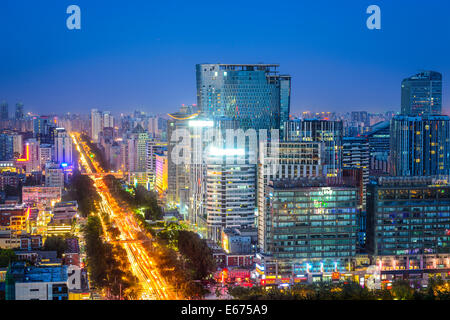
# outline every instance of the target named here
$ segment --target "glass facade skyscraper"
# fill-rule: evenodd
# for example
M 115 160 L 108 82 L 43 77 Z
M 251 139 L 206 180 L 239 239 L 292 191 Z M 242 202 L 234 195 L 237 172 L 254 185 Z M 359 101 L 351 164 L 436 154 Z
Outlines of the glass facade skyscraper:
M 450 174 L 450 118 L 447 116 L 427 115 L 421 116 L 415 116 L 397 115 L 391 121 L 391 139 L 390 166 L 391 174 L 395 176 L 415 176 L 446 175 Z
M 324 144 L 324 151 L 322 161 L 324 168 L 324 175 L 331 177 L 342 176 L 343 125 L 343 121 L 335 121 L 312 119 L 303 119 L 301 120 L 291 120 L 286 123 L 286 128 L 284 138 L 285 141 L 321 142 Z
M 423 71 L 402 81 L 401 100 L 401 113 L 407 115 L 438 114 L 438 115 L 442 113 L 442 76 L 440 73 L 432 71 Z
M 445 253 L 450 253 L 450 188 L 448 176 L 434 177 L 382 177 L 374 184 L 370 184 L 368 188 L 368 249 L 375 255 L 415 255 Z
M 359 194 L 356 187 L 349 185 L 331 185 L 324 179 L 312 179 L 294 181 L 271 181 L 266 189 L 266 197 L 265 201 L 267 216 L 265 223 L 265 241 L 266 247 L 264 255 L 278 261 L 278 272 L 282 274 L 295 274 L 299 272 L 303 273 L 334 270 L 346 266 L 348 261 L 356 255 L 359 207 Z
M 240 129 L 283 129 L 284 123 L 289 118 L 290 106 L 290 99 L 291 77 L 287 75 L 279 75 L 277 69 L 279 65 L 263 64 L 198 64 L 196 68 L 197 76 L 197 96 L 199 109 L 206 116 L 224 116 L 238 120 Z

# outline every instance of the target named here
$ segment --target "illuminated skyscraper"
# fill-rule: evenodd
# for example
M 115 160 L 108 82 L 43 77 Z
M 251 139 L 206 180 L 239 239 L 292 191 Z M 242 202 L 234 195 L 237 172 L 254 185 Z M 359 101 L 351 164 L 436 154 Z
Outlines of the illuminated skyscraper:
M 284 122 L 288 120 L 290 109 L 290 99 L 291 77 L 287 75 L 279 75 L 277 69 L 280 65 L 272 64 L 198 64 L 196 68 L 197 72 L 197 97 L 199 110 L 207 116 L 225 116 L 239 121 L 239 127 L 243 129 L 284 129 Z
M 324 144 L 324 151 L 322 161 L 324 169 L 324 174 L 330 177 L 342 176 L 342 150 L 343 146 L 342 142 L 343 136 L 343 125 L 342 121 L 335 121 L 312 119 L 303 119 L 301 120 L 291 120 L 286 123 L 286 128 L 284 137 L 285 141 L 321 142 Z
M 322 165 L 321 160 L 323 149 L 323 144 L 316 142 L 300 142 L 280 142 L 278 146 L 278 150 L 270 150 L 270 143 L 267 147 L 267 152 L 264 152 L 264 142 L 260 143 L 258 171 L 257 197 L 258 213 L 257 221 L 258 227 L 258 244 L 259 248 L 263 253 L 266 249 L 265 236 L 266 230 L 271 227 L 268 224 L 271 218 L 271 212 L 267 210 L 265 203 L 267 187 L 270 181 L 290 180 L 296 180 L 311 177 L 318 177 L 322 175 Z
M 450 193 L 449 176 L 408 177 L 380 177 L 376 183 L 371 183 L 368 188 L 368 248 L 371 253 L 378 256 L 390 255 L 397 259 L 397 267 L 404 267 L 409 270 L 411 265 L 418 269 L 427 269 L 423 264 L 424 255 L 439 254 L 450 254 L 450 248 Z
M 254 164 L 243 164 L 231 163 L 228 161 L 234 157 L 239 157 L 243 155 L 245 151 L 244 149 L 218 149 L 211 152 L 207 159 L 207 166 L 206 179 L 207 193 L 206 206 L 207 216 L 208 238 L 215 240 L 220 240 L 221 235 L 223 228 L 244 228 L 253 227 L 255 222 L 256 180 L 256 169 Z
M 265 248 L 264 253 L 257 255 L 257 268 L 261 274 L 293 277 L 316 272 L 329 272 L 345 270 L 349 262 L 356 254 L 358 225 L 357 227 L 359 197 L 357 189 L 351 185 L 330 185 L 325 178 L 313 178 L 294 181 L 276 181 L 270 182 L 266 190 L 265 205 L 269 214 L 266 222 L 267 228 L 264 237 Z
M 401 113 L 407 115 L 437 114 L 439 116 L 442 112 L 442 76 L 440 73 L 432 71 L 423 71 L 402 81 L 401 100 Z
M 431 115 L 415 116 L 397 115 L 391 121 L 391 139 L 390 148 L 391 146 L 390 159 L 391 163 L 390 168 L 391 174 L 395 176 L 415 176 L 446 175 L 450 175 L 450 118 L 446 116 Z

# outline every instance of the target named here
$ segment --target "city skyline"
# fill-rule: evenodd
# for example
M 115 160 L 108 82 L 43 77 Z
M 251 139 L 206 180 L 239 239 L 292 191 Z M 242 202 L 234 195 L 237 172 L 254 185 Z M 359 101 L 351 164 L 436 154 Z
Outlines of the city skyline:
M 292 91 L 291 112 L 295 114 L 304 111 L 366 110 L 371 111 L 386 110 L 400 111 L 401 97 L 399 88 L 402 80 L 422 70 L 433 70 L 443 74 L 443 92 L 450 90 L 447 78 L 450 68 L 448 57 L 450 47 L 444 21 L 447 4 L 436 1 L 426 4 L 416 1 L 394 4 L 379 0 L 382 13 L 382 30 L 368 30 L 365 25 L 367 4 L 354 2 L 342 8 L 335 4 L 280 4 L 268 13 L 263 2 L 261 9 L 250 2 L 238 5 L 243 16 L 251 15 L 254 19 L 241 19 L 240 25 L 230 24 L 226 11 L 209 15 L 209 10 L 219 5 L 196 6 L 195 11 L 186 4 L 159 5 L 143 3 L 123 9 L 107 7 L 106 2 L 89 3 L 85 1 L 77 1 L 81 9 L 82 30 L 70 31 L 65 26 L 67 3 L 62 3 L 49 8 L 30 3 L 27 13 L 12 1 L 5 1 L 0 6 L 4 27 L 0 29 L 4 48 L 0 54 L 0 85 L 3 89 L 0 98 L 7 101 L 11 107 L 18 101 L 23 101 L 27 112 L 52 113 L 62 109 L 87 113 L 94 107 L 118 113 L 131 109 L 138 109 L 155 114 L 176 110 L 180 104 L 197 104 L 195 85 L 195 65 L 201 63 L 275 63 L 280 65 L 280 73 L 292 75 Z M 431 30 L 438 41 L 427 42 L 423 49 L 414 44 L 415 39 L 423 39 Z M 450 105 L 444 94 L 443 113 L 449 113 Z M 186 18 L 198 16 L 203 19 Z
M 269 314 L 265 300 L 450 300 L 450 101 L 445 98 L 450 89 L 450 39 L 446 13 L 450 11 L 450 3 L 380 0 L 376 3 L 354 0 L 343 3 L 250 1 L 240 2 L 153 2 L 140 0 L 126 4 L 81 0 L 51 4 L 6 0 L 0 2 L 2 49 L 0 53 L 0 288 L 0 300 L 182 300 L 179 315 L 206 315 L 261 316 Z M 219 307 L 196 307 L 197 301 L 235 300 Z M 271 315 L 281 318 L 270 306 Z

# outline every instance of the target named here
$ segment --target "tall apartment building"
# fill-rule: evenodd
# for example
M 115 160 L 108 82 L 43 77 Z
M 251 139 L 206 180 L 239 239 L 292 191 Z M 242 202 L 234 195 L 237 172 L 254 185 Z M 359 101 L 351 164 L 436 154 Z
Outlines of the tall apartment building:
M 103 131 L 104 128 L 110 128 L 114 127 L 114 118 L 111 113 L 112 112 L 106 111 L 100 111 L 97 109 L 92 109 L 91 112 L 91 136 L 92 140 L 96 143 L 99 142 L 99 133 Z
M 45 168 L 46 164 L 52 162 L 54 158 L 53 151 L 54 149 L 52 145 L 50 144 L 41 144 L 39 147 L 39 157 L 40 167 L 43 171 Z
M 63 128 L 56 128 L 55 145 L 55 159 L 58 164 L 65 163 L 70 165 L 73 163 L 72 152 L 72 140 L 70 136 L 67 131 Z
M 98 136 L 99 134 L 102 130 L 103 129 L 102 124 L 102 117 L 101 112 L 96 109 L 92 109 L 91 112 L 91 137 L 94 142 L 98 142 Z

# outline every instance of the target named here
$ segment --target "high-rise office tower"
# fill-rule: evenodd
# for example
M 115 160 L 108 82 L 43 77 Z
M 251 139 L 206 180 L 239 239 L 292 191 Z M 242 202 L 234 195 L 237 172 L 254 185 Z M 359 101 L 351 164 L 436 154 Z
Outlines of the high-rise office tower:
M 291 77 L 287 75 L 279 75 L 277 69 L 279 65 L 273 64 L 198 64 L 196 68 L 197 80 L 197 92 L 198 106 L 201 112 L 208 116 L 225 116 L 239 121 L 239 127 L 245 130 L 250 128 L 257 129 L 284 129 L 284 123 L 289 119 Z
M 9 107 L 7 102 L 5 101 L 0 104 L 0 120 L 8 120 L 9 118 Z
M 188 188 L 187 167 L 188 163 L 175 163 L 172 158 L 173 150 L 177 143 L 177 130 L 188 130 L 190 121 L 196 118 L 198 114 L 192 106 L 183 106 L 179 112 L 168 114 L 170 118 L 168 119 L 167 124 L 168 154 L 168 179 L 167 202 L 172 205 L 179 204 L 183 198 L 183 202 L 187 201 L 188 195 Z
M 363 191 L 364 196 L 363 197 L 365 200 L 365 187 L 369 181 L 369 166 L 370 162 L 369 149 L 369 143 L 367 138 L 359 137 L 345 137 L 343 140 L 343 170 L 348 169 L 359 169 L 362 171 L 363 183 L 364 186 Z
M 100 133 L 106 128 L 114 128 L 114 118 L 111 113 L 112 112 L 106 111 L 100 111 L 97 109 L 92 109 L 91 112 L 91 136 L 92 140 L 96 143 L 100 142 Z
M 23 103 L 18 102 L 16 105 L 15 112 L 15 119 L 18 120 L 22 120 L 24 117 L 24 111 L 23 107 L 24 107 Z
M 370 166 L 371 174 L 374 175 L 387 174 L 389 170 L 388 170 L 390 147 L 390 121 L 384 121 L 376 124 L 372 126 L 370 130 L 365 136 L 368 140 L 369 146 Z
M 446 175 L 450 175 L 450 118 L 446 116 L 431 115 L 415 116 L 397 115 L 391 120 L 390 167 L 391 174 L 395 176 L 415 176 Z
M 99 134 L 103 129 L 102 113 L 100 111 L 96 109 L 92 109 L 91 112 L 91 137 L 94 142 L 98 142 L 99 136 Z
M 435 114 L 440 115 L 442 112 L 442 76 L 440 73 L 432 71 L 424 71 L 405 79 L 402 81 L 401 98 L 401 113 L 407 115 Z
M 241 152 L 244 154 L 245 149 L 218 149 L 209 154 L 207 160 L 207 170 L 206 177 L 207 195 L 206 204 L 207 218 L 208 238 L 218 241 L 221 240 L 221 235 L 224 228 L 245 228 L 254 227 L 255 219 L 256 169 L 254 164 L 244 164 L 230 163 L 233 158 Z
M 265 205 L 270 213 L 267 220 L 267 229 L 264 235 L 264 241 L 266 248 L 264 254 L 257 255 L 257 267 L 267 276 L 276 274 L 285 277 L 294 277 L 301 274 L 319 272 L 329 272 L 346 270 L 349 262 L 356 255 L 357 239 L 357 224 L 359 196 L 355 187 L 350 185 L 330 185 L 324 177 L 316 179 L 304 179 L 297 181 L 274 181 L 270 183 L 266 191 Z
M 70 165 L 73 163 L 72 154 L 72 140 L 70 136 L 64 128 L 56 128 L 55 147 L 55 159 L 58 164 L 64 163 Z
M 286 128 L 284 137 L 285 141 L 321 142 L 324 142 L 324 150 L 322 163 L 324 168 L 324 174 L 329 177 L 337 177 L 342 175 L 342 151 L 343 125 L 342 121 L 333 121 L 313 119 L 304 119 L 300 120 L 291 120 L 286 123 Z
M 209 142 L 206 137 L 208 132 L 212 130 L 217 130 L 225 139 L 226 129 L 236 129 L 238 124 L 236 120 L 224 117 L 218 117 L 213 120 L 210 118 L 197 117 L 188 121 L 187 126 L 192 141 L 191 150 L 189 150 L 187 170 L 188 190 L 189 191 L 188 218 L 192 225 L 197 226 L 197 231 L 205 237 L 207 237 L 207 214 L 206 210 L 207 194 L 207 168 L 208 146 Z M 204 136 L 204 140 L 199 138 Z
M 407 264 L 405 269 L 412 269 L 410 265 L 422 270 L 427 268 L 420 265 L 421 256 L 435 254 L 449 254 L 450 240 L 450 212 L 449 208 L 450 198 L 450 188 L 448 176 L 431 176 L 427 177 L 380 177 L 377 182 L 369 185 L 368 190 L 368 248 L 370 253 L 379 256 L 393 256 L 397 261 L 397 268 Z
M 269 181 L 294 180 L 298 180 L 303 178 L 318 177 L 322 175 L 322 167 L 321 158 L 323 150 L 323 144 L 316 142 L 281 142 L 276 146 L 277 150 L 272 150 L 269 143 L 264 149 L 264 142 L 260 142 L 258 170 L 257 198 L 258 214 L 257 220 L 258 230 L 258 244 L 260 251 L 264 252 L 266 249 L 265 237 L 266 230 L 271 226 L 267 226 L 271 213 L 266 210 L 265 200 Z

